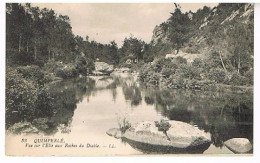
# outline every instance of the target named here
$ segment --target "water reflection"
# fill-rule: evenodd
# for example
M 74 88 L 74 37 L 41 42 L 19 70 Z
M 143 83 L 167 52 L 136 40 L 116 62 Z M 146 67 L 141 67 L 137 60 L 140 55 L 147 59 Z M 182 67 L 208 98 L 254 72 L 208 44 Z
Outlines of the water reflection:
M 143 120 L 148 116 L 148 112 L 147 108 L 151 108 L 159 114 L 167 118 L 171 120 L 176 120 L 186 122 L 195 125 L 199 128 L 204 130 L 210 133 L 213 143 L 215 147 L 222 147 L 225 140 L 236 137 L 241 137 L 248 138 L 253 144 L 253 92 L 208 92 L 200 91 L 178 90 L 163 90 L 152 88 L 147 88 L 140 83 L 136 82 L 132 76 L 127 75 L 123 76 L 103 77 L 85 77 L 77 79 L 64 81 L 56 83 L 50 86 L 49 90 L 54 100 L 54 114 L 48 117 L 47 127 L 42 129 L 46 134 L 54 134 L 61 130 L 70 131 L 72 122 L 74 117 L 74 112 L 78 108 L 80 103 L 85 100 L 89 102 L 100 96 L 99 92 L 110 92 L 110 94 L 104 94 L 107 96 L 98 98 L 110 98 L 114 101 L 113 110 L 106 110 L 106 112 L 114 112 L 110 114 L 117 114 L 117 111 L 128 105 L 133 109 L 140 109 L 133 114 L 129 115 L 139 120 Z M 91 120 L 97 118 L 94 125 L 96 127 L 100 118 L 102 118 L 103 113 L 97 112 L 95 116 Z M 106 136 L 105 131 L 102 131 L 103 136 Z M 107 106 L 101 106 L 105 109 Z M 94 114 L 95 108 L 92 108 Z M 118 127 L 116 126 L 108 126 L 111 127 Z M 98 109 L 102 110 L 103 108 Z
M 132 105 L 138 105 L 143 98 L 147 105 L 153 105 L 155 110 L 171 120 L 176 120 L 186 122 L 195 125 L 199 128 L 211 133 L 213 144 L 217 147 L 223 147 L 223 142 L 229 139 L 239 137 L 248 138 L 253 144 L 253 92 L 215 92 L 196 91 L 186 90 L 171 90 L 167 89 L 163 90 L 142 87 L 138 87 L 135 83 L 129 83 L 129 77 L 127 81 L 121 80 L 124 94 L 126 100 L 130 100 Z M 141 91 L 144 94 L 142 99 Z
M 223 142 L 231 138 L 238 137 L 243 137 L 247 138 L 252 141 L 253 139 L 253 97 L 251 92 L 236 94 L 238 93 L 200 92 L 184 90 L 151 90 L 146 92 L 145 99 L 149 99 L 147 104 L 151 104 L 151 100 L 155 105 L 155 109 L 163 114 L 171 120 L 176 120 L 186 122 L 198 126 L 199 128 L 211 133 L 213 144 L 218 147 L 223 147 Z

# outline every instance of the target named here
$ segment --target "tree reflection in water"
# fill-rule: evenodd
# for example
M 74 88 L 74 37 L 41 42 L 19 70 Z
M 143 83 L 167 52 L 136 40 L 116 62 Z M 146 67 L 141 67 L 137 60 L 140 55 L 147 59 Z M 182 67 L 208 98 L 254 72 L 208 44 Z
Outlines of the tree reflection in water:
M 130 77 L 123 78 L 115 77 L 107 77 L 100 79 L 103 83 L 102 85 L 97 85 L 97 79 L 84 78 L 71 82 L 72 81 L 57 84 L 60 86 L 54 86 L 51 90 L 56 100 L 56 107 L 58 111 L 52 119 L 54 123 L 54 128 L 61 124 L 68 125 L 70 124 L 77 103 L 83 99 L 83 98 L 95 95 L 96 90 L 110 89 L 114 101 L 116 100 L 118 95 L 117 88 L 121 88 L 126 101 L 130 101 L 132 107 L 139 105 L 144 101 L 148 105 L 153 105 L 156 111 L 171 120 L 176 120 L 186 122 L 196 126 L 199 128 L 211 133 L 213 144 L 217 147 L 222 147 L 225 140 L 236 137 L 241 137 L 248 138 L 253 144 L 253 93 L 249 91 L 241 93 L 237 92 L 222 92 L 202 91 L 180 90 L 171 90 L 167 89 L 163 90 L 152 88 L 148 88 L 141 86 Z
M 147 104 L 154 104 L 156 110 L 166 116 L 168 119 L 182 121 L 195 125 L 199 128 L 211 133 L 213 144 L 218 147 L 223 147 L 223 142 L 231 138 L 238 137 L 243 137 L 248 138 L 252 143 L 253 137 L 253 96 L 252 92 L 239 93 L 211 92 L 200 91 L 180 90 L 162 90 L 146 89 L 144 99 Z
M 253 92 L 222 92 L 202 91 L 158 89 L 154 88 L 147 88 L 141 85 L 143 84 L 136 82 L 131 76 L 126 78 L 114 77 L 99 77 L 87 78 L 85 77 L 77 79 L 63 81 L 50 86 L 49 91 L 54 100 L 53 115 L 48 117 L 47 128 L 42 130 L 49 135 L 57 132 L 59 127 L 70 128 L 71 121 L 78 103 L 85 99 L 94 98 L 97 91 L 107 90 L 111 91 L 111 96 L 114 101 L 118 100 L 118 96 L 123 96 L 126 101 L 133 107 L 143 104 L 150 105 L 160 114 L 171 120 L 176 120 L 186 122 L 196 126 L 210 133 L 212 138 L 213 144 L 217 147 L 222 147 L 225 140 L 236 137 L 241 137 L 248 138 L 253 144 Z M 40 115 L 36 118 L 46 117 L 46 115 Z

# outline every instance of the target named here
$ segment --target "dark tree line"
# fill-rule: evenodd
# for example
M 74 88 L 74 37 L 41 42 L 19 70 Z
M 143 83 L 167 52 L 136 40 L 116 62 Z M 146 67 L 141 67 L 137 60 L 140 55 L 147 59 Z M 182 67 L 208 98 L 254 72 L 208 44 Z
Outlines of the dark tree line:
M 117 54 L 118 48 L 114 40 L 109 44 L 104 45 L 96 42 L 97 41 L 90 41 L 87 35 L 85 40 L 80 36 L 76 36 L 72 33 L 72 29 L 69 17 L 67 16 L 56 14 L 54 10 L 45 8 L 41 9 L 38 7 L 33 7 L 29 4 L 7 3 L 6 6 L 6 48 L 7 62 L 10 62 L 14 64 L 35 64 L 42 65 L 51 60 L 62 61 L 68 63 L 72 63 L 79 57 L 84 56 L 88 59 L 94 60 L 98 58 L 102 61 L 111 63 L 112 64 L 118 64 L 118 59 Z
M 7 59 L 12 58 L 13 56 L 13 61 L 18 61 L 26 63 L 28 62 L 43 63 L 47 62 L 48 60 L 58 58 L 62 60 L 71 59 L 73 58 L 76 43 L 74 40 L 74 36 L 72 33 L 72 29 L 70 24 L 70 20 L 68 16 L 58 15 L 51 9 L 51 10 L 45 8 L 40 10 L 38 7 L 33 7 L 29 4 L 22 5 L 22 4 L 13 3 L 11 4 L 6 4 L 6 40 L 7 44 L 6 48 L 7 52 Z M 14 58 L 19 57 L 16 59 Z

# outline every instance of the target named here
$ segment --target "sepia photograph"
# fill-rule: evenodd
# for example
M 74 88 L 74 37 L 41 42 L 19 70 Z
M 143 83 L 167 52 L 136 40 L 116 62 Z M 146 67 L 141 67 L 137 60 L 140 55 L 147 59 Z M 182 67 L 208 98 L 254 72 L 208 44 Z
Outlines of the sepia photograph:
M 5 152 L 6 156 L 187 156 L 253 156 L 254 152 L 254 28 L 254 3 L 173 3 L 5 3 L 5 41 Z

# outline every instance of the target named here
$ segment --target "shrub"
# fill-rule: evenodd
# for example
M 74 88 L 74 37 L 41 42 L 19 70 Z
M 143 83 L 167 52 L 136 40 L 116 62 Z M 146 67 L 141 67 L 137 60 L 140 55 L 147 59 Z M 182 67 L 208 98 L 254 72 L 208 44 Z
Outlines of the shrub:
M 254 73 L 253 69 L 250 69 L 250 70 L 246 72 L 244 76 L 246 77 L 248 81 L 247 84 L 252 85 L 254 84 Z
M 189 65 L 182 64 L 182 66 L 181 64 L 179 68 L 178 68 L 176 73 L 177 73 L 181 76 L 185 78 L 192 79 L 201 79 L 200 73 L 198 69 L 193 67 Z
M 162 131 L 167 137 L 168 140 L 170 140 L 169 135 L 168 137 L 167 132 L 171 126 L 172 125 L 168 122 L 162 119 L 161 120 L 160 122 L 156 121 L 155 120 L 155 125 L 158 129 L 158 131 Z
M 152 73 L 150 72 L 148 73 L 149 77 L 149 81 L 148 82 L 154 85 L 158 86 L 159 84 L 159 83 L 161 76 L 159 73 Z
M 160 59 L 159 59 L 155 61 L 154 62 L 153 66 L 153 70 L 158 73 L 159 71 L 160 73 L 165 65 L 169 65 L 171 62 L 171 60 L 169 59 L 162 58 Z
M 63 63 L 58 61 L 51 60 L 47 62 L 44 66 L 44 70 L 47 72 L 52 72 L 52 73 L 56 71 L 58 68 L 62 68 L 63 67 Z
M 38 89 L 35 84 L 31 80 L 27 80 L 23 78 L 21 74 L 17 73 L 17 71 L 16 70 L 12 70 L 8 68 L 7 70 L 6 81 L 6 115 L 7 125 L 12 123 L 19 122 L 19 118 L 21 120 L 30 120 L 34 117 L 35 109 L 36 109 L 37 95 Z
M 21 66 L 17 68 L 17 72 L 21 74 L 24 78 L 31 80 L 37 83 L 38 84 L 43 85 L 46 81 L 44 73 L 40 68 L 40 67 L 35 65 L 31 65 L 29 66 Z
M 34 81 L 29 78 L 22 77 L 24 76 L 18 73 L 16 69 L 7 68 L 6 83 L 6 122 L 7 126 L 8 126 L 17 122 L 26 121 L 30 122 L 34 119 L 40 117 L 47 117 L 52 116 L 54 112 L 54 108 L 53 106 L 54 100 L 48 92 L 48 91 L 45 87 L 41 87 Z
M 212 80 L 218 83 L 223 83 L 225 81 L 226 77 L 226 73 L 223 69 L 217 68 L 213 68 L 211 69 L 210 69 L 208 74 L 207 75 L 208 79 Z
M 58 68 L 55 73 L 56 75 L 56 76 L 64 78 L 64 79 L 76 77 L 78 74 L 78 73 L 74 65 L 70 64 L 65 64 L 62 68 Z
M 162 71 L 162 76 L 166 78 L 167 78 L 171 75 L 176 73 L 175 72 L 176 70 L 172 68 L 163 68 Z
M 193 62 L 192 61 L 192 66 L 198 68 L 202 68 L 202 69 L 206 68 L 206 64 L 203 60 L 199 58 L 195 58 Z
M 37 111 L 36 109 L 35 115 L 38 117 L 48 117 L 53 116 L 55 108 L 54 107 L 54 98 L 52 98 L 48 90 L 45 87 L 41 89 L 37 92 L 37 100 L 36 105 Z
M 199 48 L 198 46 L 189 46 L 186 50 L 187 53 L 199 53 L 198 47 Z
M 230 84 L 235 85 L 245 85 L 249 83 L 249 82 L 247 78 L 236 73 L 234 73 L 231 78 L 230 80 Z
M 93 61 L 94 60 L 88 59 L 87 59 L 84 57 L 79 57 L 76 61 L 76 68 L 79 74 L 86 75 L 90 74 L 95 69 L 95 65 Z
M 131 127 L 131 123 L 124 117 L 123 119 L 118 119 L 118 123 L 120 131 L 123 133 L 125 133 L 127 129 L 129 129 Z
M 187 64 L 187 59 L 184 58 L 180 56 L 176 57 L 175 61 L 176 60 L 178 64 Z

